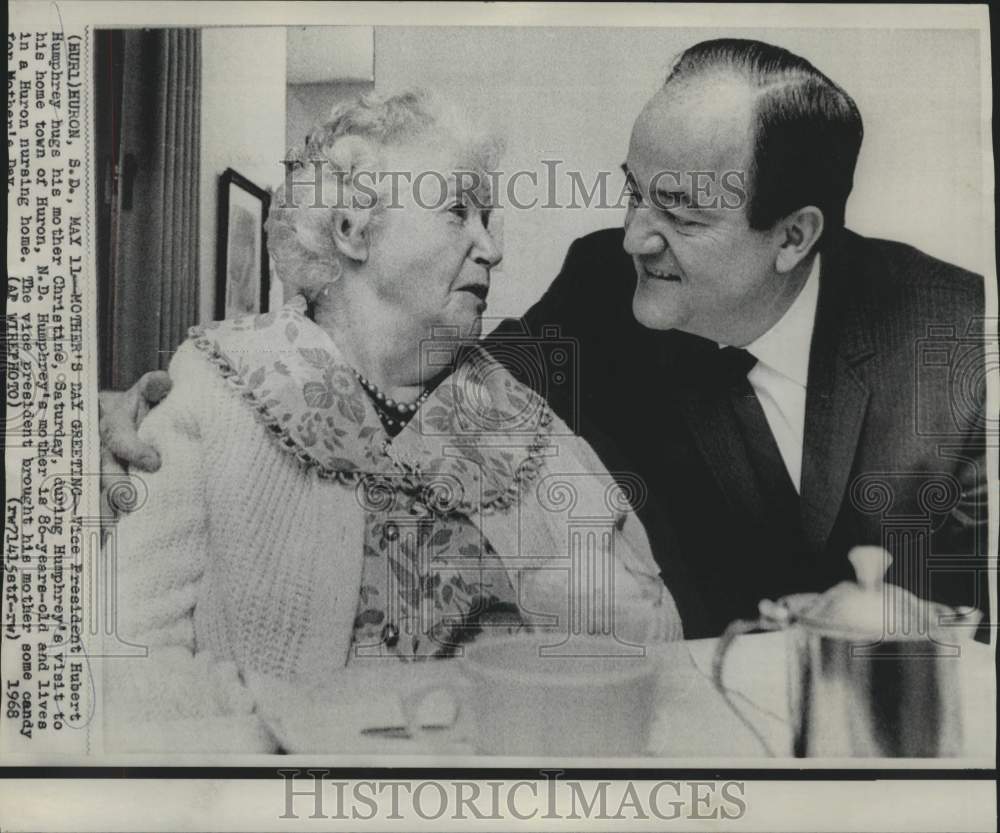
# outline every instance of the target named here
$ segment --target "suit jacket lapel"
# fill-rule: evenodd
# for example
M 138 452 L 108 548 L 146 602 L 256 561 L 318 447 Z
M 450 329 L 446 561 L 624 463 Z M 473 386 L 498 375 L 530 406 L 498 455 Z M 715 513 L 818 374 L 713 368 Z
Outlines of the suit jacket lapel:
M 820 292 L 810 354 L 800 494 L 801 519 L 806 542 L 811 553 L 820 553 L 825 546 L 842 505 L 866 413 L 870 392 L 861 366 L 874 352 L 865 315 L 866 304 L 861 291 L 867 282 L 859 264 L 849 255 L 853 248 L 850 234 L 846 233 L 828 248 L 821 265 Z

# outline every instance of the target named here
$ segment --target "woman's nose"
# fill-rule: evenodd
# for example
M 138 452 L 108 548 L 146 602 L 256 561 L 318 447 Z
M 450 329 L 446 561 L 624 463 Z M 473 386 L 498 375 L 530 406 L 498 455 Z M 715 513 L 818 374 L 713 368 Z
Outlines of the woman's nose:
M 662 253 L 668 247 L 665 238 L 657 231 L 651 227 L 648 218 L 648 208 L 639 207 L 632 210 L 626 218 L 625 227 L 624 248 L 627 253 L 634 256 L 650 256 Z
M 502 250 L 499 244 L 490 233 L 484 224 L 480 220 L 475 231 L 476 238 L 473 251 L 473 258 L 476 263 L 487 268 L 494 268 L 502 259 Z

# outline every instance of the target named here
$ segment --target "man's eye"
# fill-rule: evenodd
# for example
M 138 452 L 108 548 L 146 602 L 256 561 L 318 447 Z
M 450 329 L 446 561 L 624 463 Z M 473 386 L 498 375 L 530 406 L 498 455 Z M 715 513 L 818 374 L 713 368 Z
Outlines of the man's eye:
M 672 212 L 666 211 L 665 213 L 669 220 L 675 225 L 682 227 L 694 227 L 700 224 L 699 223 L 683 218 Z
M 469 209 L 465 203 L 456 203 L 449 207 L 449 212 L 464 220 L 468 217 Z

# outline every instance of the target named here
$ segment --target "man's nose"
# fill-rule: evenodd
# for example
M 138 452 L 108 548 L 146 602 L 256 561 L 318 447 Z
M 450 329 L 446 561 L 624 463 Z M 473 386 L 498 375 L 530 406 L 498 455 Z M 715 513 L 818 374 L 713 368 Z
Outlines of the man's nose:
M 636 208 L 626 217 L 624 243 L 624 248 L 627 253 L 634 256 L 653 256 L 661 253 L 668 247 L 665 238 L 651 226 L 649 218 L 649 208 L 642 206 Z
M 474 260 L 477 264 L 489 269 L 493 268 L 499 264 L 502 259 L 502 248 L 490 233 L 484 224 L 480 220 L 474 233 L 476 237 L 472 254 Z

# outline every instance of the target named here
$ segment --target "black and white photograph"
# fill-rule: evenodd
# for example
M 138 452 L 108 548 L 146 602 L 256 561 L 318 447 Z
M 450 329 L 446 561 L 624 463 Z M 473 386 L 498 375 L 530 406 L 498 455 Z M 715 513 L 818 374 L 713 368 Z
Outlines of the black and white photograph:
M 241 4 L 190 3 L 138 22 L 110 3 L 85 26 L 8 38 L 9 98 L 13 174 L 10 302 L 27 317 L 8 319 L 8 402 L 22 408 L 6 426 L 8 506 L 3 674 L 9 694 L 6 751 L 77 765 L 302 768 L 273 819 L 322 813 L 305 766 L 535 772 L 535 805 L 593 818 L 596 799 L 576 770 L 678 784 L 626 799 L 653 818 L 752 818 L 751 783 L 709 775 L 707 794 L 669 773 L 850 771 L 996 772 L 997 318 L 989 33 L 986 9 L 928 7 L 907 26 L 856 9 L 830 27 L 796 4 L 688 18 L 633 3 L 619 25 L 602 4 L 560 21 L 531 4 L 477 25 L 477 10 L 384 22 L 338 4 L 262 4 L 287 11 L 267 21 Z M 361 797 L 356 787 L 326 796 L 328 814 L 370 804 L 384 820 L 386 796 Z M 55 421 L 81 389 L 66 457 Z M 429 806 L 461 810 L 463 793 L 442 790 Z M 76 316 L 75 254 L 82 255 L 80 324 Z M 70 752 L 54 723 L 79 728 Z

